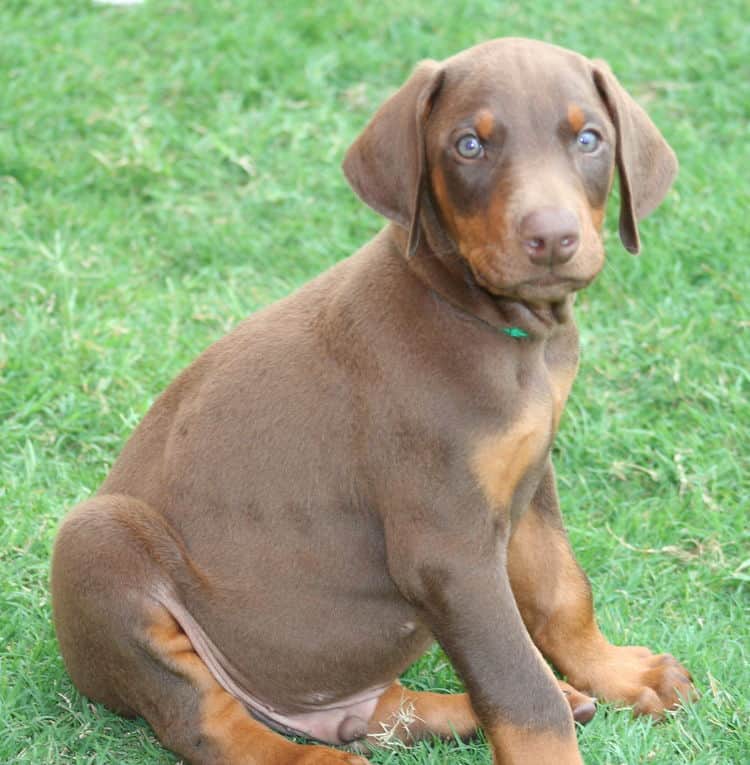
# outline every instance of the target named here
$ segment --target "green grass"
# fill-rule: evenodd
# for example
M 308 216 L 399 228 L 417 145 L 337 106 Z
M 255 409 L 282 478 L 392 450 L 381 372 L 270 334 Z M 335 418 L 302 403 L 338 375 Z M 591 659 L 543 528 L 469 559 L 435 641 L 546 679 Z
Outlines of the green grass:
M 609 235 L 610 262 L 600 280 L 579 300 L 584 360 L 556 449 L 561 498 L 574 545 L 593 582 L 602 626 L 612 639 L 671 650 L 692 669 L 703 698 L 659 727 L 606 707 L 578 736 L 587 764 L 750 763 L 750 545 L 747 516 L 750 494 L 750 401 L 749 219 L 750 28 L 745 0 L 700 6 L 676 0 L 601 3 L 543 0 L 532 5 L 485 0 L 250 4 L 225 0 L 152 0 L 128 10 L 46 0 L 5 0 L 0 8 L 0 466 L 0 763 L 174 763 L 144 723 L 122 720 L 79 696 L 64 671 L 54 640 L 47 584 L 49 554 L 56 527 L 66 508 L 94 491 L 132 428 L 170 379 L 202 349 L 252 311 L 293 289 L 367 240 L 382 223 L 348 191 L 338 166 L 344 152 L 371 112 L 421 57 L 443 57 L 485 38 L 509 34 L 540 37 L 606 60 L 647 107 L 681 158 L 681 176 L 666 204 L 642 226 L 644 256 L 632 259 Z M 465 745 L 433 743 L 373 758 L 375 763 L 487 763 L 487 748 L 481 741 Z M 458 681 L 437 650 L 408 672 L 416 687 L 454 689 Z

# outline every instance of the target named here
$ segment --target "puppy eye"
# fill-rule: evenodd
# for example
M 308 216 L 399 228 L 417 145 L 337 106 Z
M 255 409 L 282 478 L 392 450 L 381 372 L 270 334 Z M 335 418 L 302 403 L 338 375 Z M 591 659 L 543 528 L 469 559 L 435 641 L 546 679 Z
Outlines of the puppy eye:
M 463 136 L 456 142 L 456 149 L 459 155 L 467 159 L 473 159 L 477 158 L 483 154 L 484 149 L 481 142 L 477 136 L 472 133 Z
M 602 139 L 600 135 L 595 131 L 591 129 L 583 129 L 577 136 L 576 140 L 579 150 L 585 153 L 593 153 L 600 146 Z

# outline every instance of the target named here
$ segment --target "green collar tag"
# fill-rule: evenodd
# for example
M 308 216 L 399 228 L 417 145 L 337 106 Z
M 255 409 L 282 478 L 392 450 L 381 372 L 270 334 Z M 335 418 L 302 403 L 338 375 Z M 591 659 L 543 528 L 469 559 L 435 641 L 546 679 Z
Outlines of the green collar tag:
M 509 336 L 513 338 L 519 339 L 526 338 L 529 336 L 526 331 L 518 327 L 507 327 L 503 328 L 503 332 Z

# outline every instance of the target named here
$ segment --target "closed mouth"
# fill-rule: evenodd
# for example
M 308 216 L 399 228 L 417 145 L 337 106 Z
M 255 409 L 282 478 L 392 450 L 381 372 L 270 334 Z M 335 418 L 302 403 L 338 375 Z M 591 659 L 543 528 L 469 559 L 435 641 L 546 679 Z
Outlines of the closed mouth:
M 579 290 L 587 286 L 589 280 L 560 277 L 553 274 L 548 274 L 543 276 L 527 280 L 506 286 L 498 286 L 478 277 L 477 282 L 492 294 L 499 297 L 533 297 L 544 300 L 546 296 L 550 299 L 560 299 L 566 295 Z
M 583 280 L 569 277 L 564 277 L 553 273 L 549 273 L 542 276 L 522 281 L 519 286 L 544 287 L 548 287 L 570 285 L 574 288 L 578 285 L 583 286 L 587 283 Z
M 495 269 L 489 269 L 489 274 L 483 273 L 470 262 L 471 271 L 477 283 L 493 295 L 511 297 L 525 294 L 538 296 L 543 299 L 545 294 L 549 293 L 551 299 L 558 299 L 567 294 L 583 289 L 591 282 L 593 278 L 584 278 L 562 275 L 549 270 L 540 271 L 534 276 L 514 282 L 506 282 Z

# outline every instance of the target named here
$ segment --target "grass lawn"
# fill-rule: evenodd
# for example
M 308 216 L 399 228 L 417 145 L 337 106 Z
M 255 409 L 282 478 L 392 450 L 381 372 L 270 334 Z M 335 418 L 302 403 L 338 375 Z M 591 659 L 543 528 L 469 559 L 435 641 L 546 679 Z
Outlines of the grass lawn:
M 50 548 L 65 509 L 95 491 L 125 440 L 154 397 L 200 351 L 255 309 L 286 294 L 366 241 L 382 223 L 351 194 L 338 167 L 343 153 L 376 106 L 422 57 L 441 58 L 491 36 L 536 36 L 608 60 L 622 81 L 647 108 L 681 159 L 681 175 L 666 203 L 641 228 L 645 253 L 633 259 L 614 235 L 616 204 L 610 208 L 606 272 L 578 301 L 584 359 L 555 450 L 561 498 L 574 546 L 593 583 L 602 627 L 612 639 L 671 651 L 691 668 L 702 695 L 700 702 L 658 726 L 604 706 L 578 737 L 587 764 L 750 763 L 750 436 L 750 185 L 750 28 L 745 0 L 700 4 L 683 0 L 505 3 L 496 0 L 244 3 L 233 0 L 151 0 L 129 9 L 47 0 L 3 0 L 0 14 L 0 763 L 176 763 L 142 721 L 124 721 L 78 695 L 63 668 L 52 629 L 47 581 Z M 374 763 L 488 763 L 487 747 L 480 742 L 435 744 L 373 756 Z M 437 649 L 409 671 L 406 681 L 419 688 L 456 689 L 458 680 Z

